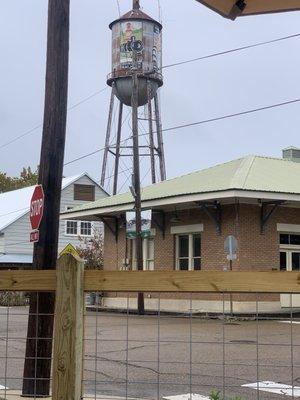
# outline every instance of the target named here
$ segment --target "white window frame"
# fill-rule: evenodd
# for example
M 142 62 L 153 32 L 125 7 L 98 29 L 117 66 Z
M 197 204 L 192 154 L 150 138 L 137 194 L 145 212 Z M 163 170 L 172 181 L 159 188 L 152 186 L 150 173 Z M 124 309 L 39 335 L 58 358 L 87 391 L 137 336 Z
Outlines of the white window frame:
M 143 270 L 154 270 L 155 268 L 155 246 L 154 236 L 151 235 L 150 237 L 146 238 L 143 239 Z M 137 270 L 136 249 L 136 240 L 132 238 L 132 270 Z M 148 243 L 150 240 L 153 241 L 153 258 L 149 258 L 149 247 Z M 153 264 L 153 268 L 150 268 L 150 263 L 152 262 Z
M 65 227 L 65 235 L 71 237 L 91 237 L 95 236 L 93 234 L 94 229 L 93 222 L 91 221 L 85 221 L 77 220 L 79 221 L 73 220 L 66 220 Z M 72 234 L 67 232 L 67 228 L 68 222 L 76 222 L 77 224 L 77 232 L 76 234 Z M 81 229 L 81 223 L 89 223 L 91 226 L 91 233 L 90 235 L 84 234 L 82 234 Z
M 179 251 L 179 240 L 180 236 L 188 236 L 189 240 L 188 247 L 189 245 L 188 253 L 188 257 L 182 257 L 180 258 L 182 259 L 186 259 L 188 258 L 188 268 L 189 272 L 194 270 L 193 262 L 195 258 L 200 259 L 200 263 L 202 260 L 202 251 L 200 251 L 200 257 L 194 257 L 193 254 L 193 239 L 195 235 L 199 235 L 200 236 L 200 240 L 202 239 L 201 232 L 186 233 L 180 232 L 182 233 L 176 234 L 175 238 L 176 244 L 175 242 L 176 254 L 175 252 L 176 257 L 175 266 L 176 270 L 180 271 L 180 265 L 179 260 L 180 262 Z M 201 270 L 202 265 L 199 269 Z
M 65 223 L 65 236 L 72 237 L 92 237 L 94 236 L 93 231 L 94 233 L 94 225 L 92 221 L 85 221 L 77 220 L 79 221 L 73 220 L 66 220 Z M 67 224 L 69 221 L 73 222 L 77 222 L 77 234 L 73 234 L 67 233 Z M 81 223 L 87 223 L 91 224 L 91 235 L 83 235 L 81 232 Z M 66 206 L 68 207 L 65 207 L 66 211 L 72 210 L 75 207 L 70 206 Z
M 280 231 L 279 234 L 279 244 L 280 250 L 293 250 L 300 251 L 300 245 L 290 244 L 281 244 L 280 241 L 280 236 L 281 234 L 286 235 L 295 235 L 300 236 L 300 232 L 294 232 Z
M 277 226 L 277 230 L 279 233 L 286 234 L 299 234 L 300 232 L 300 225 L 296 224 L 290 224 L 278 223 Z
M 281 234 L 286 235 L 296 235 L 300 236 L 300 229 L 297 229 L 300 225 L 284 224 L 277 224 L 277 229 L 281 228 L 279 232 L 279 252 L 285 252 L 286 254 L 286 271 L 292 271 L 292 253 L 299 252 L 300 252 L 300 245 L 288 244 L 281 244 L 280 241 L 280 236 Z M 291 230 L 287 229 L 292 229 L 292 232 Z M 279 268 L 280 270 L 280 266 L 279 264 Z
M 92 237 L 93 235 L 93 223 L 90 221 L 79 221 L 80 223 L 80 236 L 85 237 Z M 88 228 L 86 229 L 90 229 L 91 234 L 83 234 L 82 231 L 82 227 L 81 225 L 84 224 L 90 224 L 90 228 Z
M 187 234 L 191 233 L 192 234 L 196 234 L 200 233 L 201 234 L 204 230 L 204 225 L 202 224 L 192 224 L 190 225 L 185 225 L 175 226 L 171 226 L 170 231 L 171 234 Z
M 155 251 L 154 241 L 154 237 L 148 237 L 150 238 L 145 238 L 143 241 L 143 270 L 154 270 Z M 153 257 L 150 257 L 149 244 L 150 240 L 153 244 Z M 150 268 L 151 264 L 151 262 L 153 266 L 154 267 Z
M 66 220 L 65 223 L 65 235 L 68 236 L 72 237 L 76 237 L 80 236 L 78 234 L 78 221 L 74 220 Z M 74 223 L 76 223 L 76 227 L 77 233 L 75 234 L 69 233 L 68 230 L 68 224 L 69 222 Z

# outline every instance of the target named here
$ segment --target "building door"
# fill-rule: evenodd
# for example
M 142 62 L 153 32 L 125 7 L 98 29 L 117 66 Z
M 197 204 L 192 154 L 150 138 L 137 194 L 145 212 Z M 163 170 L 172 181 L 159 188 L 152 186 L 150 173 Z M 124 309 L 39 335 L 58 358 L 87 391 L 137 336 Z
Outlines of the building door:
M 280 253 L 280 270 L 285 271 L 300 271 L 300 251 L 286 250 L 281 250 Z M 297 294 L 292 296 L 288 294 L 281 294 L 281 307 L 300 307 L 300 295 Z

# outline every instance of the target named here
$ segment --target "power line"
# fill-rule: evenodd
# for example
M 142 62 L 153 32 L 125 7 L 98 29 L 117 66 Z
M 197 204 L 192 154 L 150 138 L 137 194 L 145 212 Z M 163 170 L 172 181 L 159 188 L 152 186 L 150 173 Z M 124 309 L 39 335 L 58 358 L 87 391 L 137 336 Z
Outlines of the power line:
M 4 148 L 20 139 L 25 137 L 32 133 L 43 126 L 42 122 L 41 124 L 37 125 L 29 130 L 23 133 L 7 142 L 1 145 L 0 144 L 0 149 Z M 68 108 L 68 111 L 70 111 L 76 108 L 82 104 L 86 102 L 92 98 L 105 91 L 106 89 L 107 91 L 107 87 L 104 88 L 92 94 L 78 102 Z
M 43 124 L 42 123 L 34 127 L 27 131 L 26 131 L 20 135 L 1 145 L 0 144 L 0 149 L 4 148 L 22 138 L 32 133 L 38 129 L 42 127 Z
M 282 41 L 299 37 L 300 33 L 286 36 L 271 40 L 257 43 L 228 50 L 203 56 L 188 60 L 166 65 L 161 68 L 165 69 L 186 64 L 198 61 L 215 57 L 232 53 L 242 51 L 248 49 L 266 45 Z M 0 149 L 1 149 L 32 133 L 38 129 L 42 127 L 42 123 L 27 131 L 5 143 L 0 145 Z M 83 99 L 69 108 L 67 109 L 70 111 L 84 103 L 92 98 L 105 91 L 108 88 L 106 87 L 94 93 Z
M 292 100 L 267 106 L 262 107 L 235 113 L 213 118 L 200 121 L 187 124 L 180 125 L 168 128 L 161 130 L 164 132 L 176 130 L 188 127 L 204 124 L 218 121 L 222 120 L 236 117 L 254 113 L 262 111 L 280 107 L 300 102 L 300 98 L 298 99 Z
M 6 216 L 17 213 L 21 211 L 28 211 L 29 213 L 29 208 L 30 208 L 29 206 L 21 209 L 14 210 L 7 213 L 3 214 L 0 215 L 0 218 Z M 122 170 L 120 170 L 119 174 L 121 174 L 125 173 L 129 171 L 132 171 L 132 167 L 128 167 L 128 169 L 126 165 L 125 166 L 126 168 Z M 111 175 L 105 178 L 105 180 L 107 180 L 113 177 L 114 175 L 115 174 L 111 174 Z M 1 196 L 1 192 L 0 194 Z M 19 244 L 18 242 L 17 244 Z
M 28 209 L 29 211 L 29 207 L 25 207 L 25 208 L 20 209 L 8 212 L 9 213 L 2 214 L 1 213 L 0 218 L 4 216 L 5 216 L 16 213 L 22 211 L 24 211 Z
M 166 65 L 161 68 L 164 69 L 173 67 L 198 61 L 215 57 L 228 54 L 245 50 L 270 44 L 282 41 L 299 37 L 300 33 L 296 33 L 298 34 L 295 34 L 267 41 L 260 42 L 249 45 L 244 46 L 228 50 L 220 52 L 214 53 L 208 55 L 195 58 L 189 60 L 185 60 L 180 62 L 175 63 Z
M 76 103 L 68 108 L 68 111 L 72 110 L 77 107 L 91 99 L 100 94 L 108 89 L 108 86 L 105 87 L 97 91 Z
M 89 157 L 98 153 L 105 150 L 105 147 L 98 149 L 92 152 L 87 154 L 88 155 L 81 156 L 75 159 L 65 163 L 64 166 L 68 166 L 68 165 L 73 163 L 79 161 L 84 158 Z M 126 142 L 131 139 L 131 136 L 129 136 L 129 137 L 120 141 L 120 144 L 124 144 L 122 143 Z M 129 114 L 129 112 L 128 111 L 127 115 L 122 123 L 122 127 L 128 118 Z
M 181 129 L 194 126 L 215 122 L 240 116 L 251 114 L 258 112 L 293 104 L 300 102 L 300 98 L 298 99 L 291 100 L 284 102 L 278 103 L 267 106 L 257 108 L 243 111 L 236 113 L 229 114 L 221 116 L 190 123 L 179 125 L 172 127 L 162 129 L 162 132 L 167 132 Z M 100 152 L 106 148 L 101 148 L 85 155 L 79 157 L 64 164 L 64 166 L 74 163 L 80 160 L 84 159 Z M 144 134 L 139 134 L 139 136 L 145 136 L 150 133 L 142 133 Z M 130 139 L 128 138 L 123 141 Z M 156 131 L 152 133 L 157 133 Z
M 165 69 L 194 62 L 215 57 L 232 53 L 242 51 L 248 49 L 270 44 L 290 39 L 295 38 L 300 36 L 300 33 L 295 34 L 267 41 L 257 43 L 228 50 L 226 51 L 215 53 L 204 56 L 199 57 L 192 59 L 166 65 L 161 68 Z M 27 131 L 5 143 L 0 145 L 0 149 L 1 149 L 32 133 L 38 129 L 42 127 L 42 123 Z M 89 100 L 99 94 L 105 91 L 108 88 L 106 87 L 94 93 L 83 99 L 69 108 L 68 109 L 69 111 L 75 108 Z

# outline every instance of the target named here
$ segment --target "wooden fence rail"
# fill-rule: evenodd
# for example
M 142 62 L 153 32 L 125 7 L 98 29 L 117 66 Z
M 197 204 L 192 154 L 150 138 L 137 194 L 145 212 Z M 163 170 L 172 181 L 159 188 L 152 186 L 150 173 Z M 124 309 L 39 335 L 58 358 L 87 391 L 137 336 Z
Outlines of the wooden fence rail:
M 55 326 L 54 337 L 53 370 L 52 399 L 57 400 L 65 399 L 80 400 L 82 396 L 83 346 L 84 292 L 106 291 L 119 292 L 156 292 L 195 293 L 300 293 L 300 272 L 256 272 L 178 271 L 96 271 L 84 270 L 84 265 L 82 261 L 69 254 L 61 257 L 56 270 L 42 271 L 38 270 L 0 271 L 0 291 L 13 291 L 56 292 Z
M 192 292 L 247 293 L 300 293 L 300 273 L 296 272 L 235 272 L 231 271 L 227 272 L 207 271 L 92 271 L 88 270 L 84 272 L 83 286 L 83 290 L 87 292 L 97 291 L 132 292 L 172 292 L 181 293 Z M 0 291 L 56 291 L 58 277 L 55 270 L 39 271 L 0 271 Z

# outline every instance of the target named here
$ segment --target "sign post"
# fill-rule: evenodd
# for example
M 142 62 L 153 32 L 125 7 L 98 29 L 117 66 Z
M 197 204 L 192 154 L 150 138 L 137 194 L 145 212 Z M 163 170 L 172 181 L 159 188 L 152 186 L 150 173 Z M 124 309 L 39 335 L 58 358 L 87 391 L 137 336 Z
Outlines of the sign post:
M 30 242 L 31 242 L 35 243 L 39 241 L 39 228 L 43 217 L 44 209 L 44 198 L 45 200 L 43 188 L 41 185 L 39 185 L 35 187 L 31 200 L 30 205 L 30 219 L 31 227 L 33 231 L 30 234 Z
M 232 262 L 237 259 L 237 255 L 238 241 L 232 234 L 225 239 L 224 246 L 225 253 L 227 254 L 227 260 L 229 260 L 229 268 L 231 272 L 232 270 Z M 232 316 L 233 314 L 233 305 L 232 294 L 230 294 L 230 312 Z

